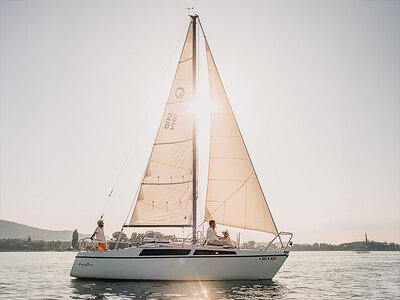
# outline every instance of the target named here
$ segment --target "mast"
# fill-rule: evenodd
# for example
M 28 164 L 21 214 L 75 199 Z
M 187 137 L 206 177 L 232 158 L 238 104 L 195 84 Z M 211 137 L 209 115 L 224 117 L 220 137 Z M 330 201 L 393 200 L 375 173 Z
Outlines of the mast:
M 192 137 L 193 141 L 193 211 L 192 216 L 193 214 L 192 235 L 192 243 L 196 243 L 197 221 L 197 130 L 196 115 L 194 110 L 193 112 L 193 133 Z M 193 104 L 195 104 L 197 91 L 197 55 L 196 50 L 197 48 L 196 41 L 197 43 L 196 26 L 198 15 L 191 15 L 192 21 L 193 38 L 192 47 L 192 68 L 193 74 L 192 72 L 193 86 Z M 195 109 L 195 105 L 193 105 L 193 110 Z

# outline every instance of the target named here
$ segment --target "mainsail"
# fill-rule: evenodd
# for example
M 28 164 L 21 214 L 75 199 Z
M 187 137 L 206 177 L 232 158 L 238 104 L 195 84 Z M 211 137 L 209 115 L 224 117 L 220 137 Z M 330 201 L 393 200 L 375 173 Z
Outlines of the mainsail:
M 210 99 L 212 106 L 216 108 L 211 111 L 210 138 L 210 151 L 205 220 L 207 221 L 214 219 L 218 224 L 246 229 L 268 232 L 277 235 L 278 231 L 267 204 L 256 174 L 232 110 L 206 39 L 206 49 L 209 79 Z
M 188 31 L 175 76 L 162 119 L 142 183 L 138 195 L 135 208 L 128 226 L 190 226 L 192 222 L 193 196 L 193 122 L 194 114 L 190 110 L 194 96 L 193 59 L 193 25 L 191 22 Z

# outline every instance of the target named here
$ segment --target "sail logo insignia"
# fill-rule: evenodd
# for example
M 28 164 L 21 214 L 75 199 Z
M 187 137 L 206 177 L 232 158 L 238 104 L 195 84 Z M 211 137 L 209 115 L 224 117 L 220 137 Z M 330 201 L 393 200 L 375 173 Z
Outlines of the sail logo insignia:
M 175 91 L 175 96 L 179 99 L 180 99 L 184 96 L 185 92 L 183 88 L 182 87 L 178 87 Z

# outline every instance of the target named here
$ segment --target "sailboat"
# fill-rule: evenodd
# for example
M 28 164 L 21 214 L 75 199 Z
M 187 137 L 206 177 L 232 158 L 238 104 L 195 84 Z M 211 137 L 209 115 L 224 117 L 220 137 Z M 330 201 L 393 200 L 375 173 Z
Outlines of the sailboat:
M 176 72 L 151 154 L 134 203 L 134 208 L 130 218 L 123 228 L 141 227 L 150 228 L 192 228 L 191 240 L 177 243 L 153 240 L 145 240 L 137 246 L 100 252 L 96 251 L 80 251 L 76 256 L 70 275 L 79 278 L 115 279 L 120 280 L 254 280 L 271 279 L 278 271 L 289 255 L 287 247 L 292 237 L 291 233 L 279 232 L 272 216 L 225 91 L 201 23 L 197 15 L 190 15 L 190 22 Z M 197 124 L 195 115 L 190 109 L 196 99 L 197 89 L 197 35 L 200 28 L 205 41 L 209 81 L 210 101 L 217 109 L 210 112 L 210 146 L 208 176 L 204 218 L 205 222 L 213 220 L 220 225 L 274 234 L 271 246 L 275 240 L 280 247 L 251 250 L 208 245 L 198 231 L 197 209 L 198 203 L 198 185 Z M 290 236 L 286 244 L 282 240 L 282 235 Z

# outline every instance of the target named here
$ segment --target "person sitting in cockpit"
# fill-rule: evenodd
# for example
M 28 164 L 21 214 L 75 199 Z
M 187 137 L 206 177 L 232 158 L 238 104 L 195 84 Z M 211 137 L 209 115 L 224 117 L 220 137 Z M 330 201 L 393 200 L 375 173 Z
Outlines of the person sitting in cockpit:
M 216 228 L 216 224 L 215 220 L 210 220 L 209 222 L 209 226 L 207 230 L 206 237 L 206 241 L 209 245 L 220 246 L 226 245 L 232 248 L 236 248 L 235 244 L 232 242 L 227 231 L 223 232 L 224 236 L 219 236 L 217 235 L 215 230 Z

